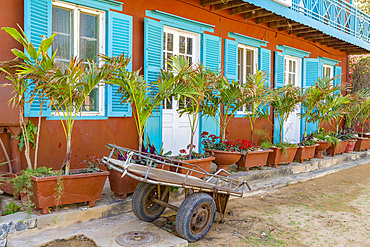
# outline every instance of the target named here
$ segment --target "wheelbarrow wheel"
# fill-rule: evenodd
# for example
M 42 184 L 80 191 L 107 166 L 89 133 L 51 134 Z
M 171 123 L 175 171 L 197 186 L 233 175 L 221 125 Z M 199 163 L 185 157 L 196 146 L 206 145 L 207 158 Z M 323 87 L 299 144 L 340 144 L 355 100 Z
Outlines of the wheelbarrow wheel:
M 162 214 L 165 209 L 165 207 L 158 204 L 152 202 L 151 198 L 159 199 L 158 196 L 158 189 L 157 185 L 146 183 L 141 181 L 136 188 L 133 195 L 132 202 L 132 209 L 134 213 L 139 219 L 144 221 L 151 222 L 158 218 Z M 163 201 L 168 203 L 169 198 L 169 194 L 168 192 Z M 160 186 L 161 191 L 165 191 L 164 190 L 166 186 Z
M 176 218 L 176 229 L 178 234 L 182 237 L 186 239 L 190 242 L 194 242 L 199 240 L 207 234 L 211 227 L 213 223 L 215 215 L 216 209 L 215 203 L 212 197 L 207 194 L 203 193 L 194 193 L 187 196 L 182 203 L 178 211 Z

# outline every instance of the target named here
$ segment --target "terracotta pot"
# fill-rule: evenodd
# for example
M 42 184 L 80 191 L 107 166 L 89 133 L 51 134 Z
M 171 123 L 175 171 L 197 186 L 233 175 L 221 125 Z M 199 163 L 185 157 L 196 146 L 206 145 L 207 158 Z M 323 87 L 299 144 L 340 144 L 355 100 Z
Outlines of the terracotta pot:
M 287 147 L 286 150 L 286 154 L 284 154 L 283 149 L 283 148 L 272 147 L 270 148 L 274 151 L 270 153 L 269 154 L 267 163 L 269 166 L 273 165 L 276 169 L 278 164 L 286 163 L 291 164 L 295 156 L 297 149 L 297 147 Z
M 212 161 L 216 160 L 215 159 L 215 157 L 214 157 L 210 156 L 212 157 L 203 158 L 199 159 L 185 160 L 183 162 L 192 164 L 197 166 L 201 168 L 200 170 L 196 168 L 193 170 L 202 172 L 205 172 L 201 170 L 202 168 L 204 170 L 209 173 L 210 171 Z M 199 178 L 203 178 L 205 176 L 202 174 L 198 173 L 194 172 L 196 173 L 192 173 L 191 175 Z M 185 169 L 181 169 L 181 173 L 183 174 L 187 174 L 189 171 L 189 175 L 190 175 L 190 171 Z M 193 168 L 192 166 L 182 163 L 183 166 L 189 168 Z
M 11 183 L 12 178 L 16 177 L 17 175 L 13 173 L 0 172 L 0 176 L 5 180 L 0 183 L 0 190 L 1 190 L 5 193 L 14 195 L 14 187 L 12 181 Z
M 306 146 L 299 146 L 295 155 L 294 160 L 298 160 L 300 163 L 304 163 L 302 162 L 307 159 L 310 160 L 314 157 L 316 148 L 320 144 L 314 144 L 316 145 Z
M 128 176 L 121 177 L 122 175 L 123 174 L 113 169 L 110 169 L 109 172 L 109 177 L 108 175 L 111 191 L 113 191 L 115 195 L 121 197 L 121 199 L 126 199 L 128 194 L 133 193 L 136 187 L 139 183 L 141 181 L 139 181 Z
M 88 202 L 88 206 L 93 207 L 96 200 L 100 199 L 101 194 L 107 177 L 110 173 L 107 171 L 101 171 L 103 172 L 89 173 L 81 173 L 77 174 L 63 175 L 62 179 L 64 187 L 59 203 L 55 199 L 55 187 L 60 176 L 40 177 L 31 176 L 33 195 L 32 197 L 35 204 L 36 208 L 41 209 L 41 214 L 47 214 L 49 207 L 60 205 L 82 202 Z M 71 170 L 71 173 L 83 171 L 79 169 L 77 170 Z
M 319 146 L 316 147 L 314 158 L 318 158 L 323 159 L 325 158 L 322 153 L 328 148 L 330 147 L 330 143 L 326 141 L 319 141 Z
M 367 151 L 370 147 L 370 138 L 359 138 L 361 137 L 357 138 L 357 141 L 354 148 L 355 151 L 360 151 L 364 150 Z
M 326 150 L 327 154 L 327 155 L 331 155 L 333 157 L 337 154 L 343 154 L 347 146 L 348 142 L 349 141 L 341 141 L 337 144 L 339 145 L 331 144 L 330 147 Z
M 348 142 L 347 146 L 345 150 L 345 153 L 352 153 L 353 151 L 357 140 L 348 140 Z
M 237 152 L 226 151 L 214 150 L 204 149 L 204 151 L 210 153 L 211 155 L 215 157 L 214 163 L 217 164 L 217 170 L 223 169 L 226 170 L 228 166 L 236 163 L 240 158 L 242 154 L 243 153 Z M 227 175 L 229 174 L 223 173 L 220 174 L 223 175 Z
M 262 170 L 264 165 L 265 166 L 266 165 L 269 154 L 270 153 L 274 151 L 270 149 L 266 150 L 254 151 L 249 151 L 244 155 L 242 155 L 238 162 L 236 164 L 240 167 L 245 167 L 246 171 L 249 171 L 249 168 L 252 167 L 256 167 L 260 166 Z

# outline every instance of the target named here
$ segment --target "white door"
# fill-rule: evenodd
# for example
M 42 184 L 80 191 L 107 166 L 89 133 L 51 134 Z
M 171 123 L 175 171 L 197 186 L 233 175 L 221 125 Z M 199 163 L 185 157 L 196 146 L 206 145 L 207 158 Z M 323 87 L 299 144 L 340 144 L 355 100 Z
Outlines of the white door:
M 182 105 L 179 102 L 172 98 L 171 100 L 167 100 L 164 104 L 163 111 L 163 132 L 162 136 L 163 140 L 163 146 L 165 151 L 172 151 L 172 154 L 175 155 L 179 154 L 179 150 L 183 149 L 187 150 L 188 143 L 190 145 L 191 129 L 189 119 L 189 115 L 183 114 L 181 118 L 177 110 Z M 197 126 L 195 135 L 193 143 L 196 147 L 193 151 L 198 152 L 199 131 Z
M 186 114 L 180 117 L 177 110 L 182 105 L 173 98 L 165 101 L 163 106 L 162 125 L 163 130 L 162 133 L 163 146 L 165 151 L 172 151 L 173 156 L 179 154 L 179 150 L 183 149 L 187 150 L 187 147 L 190 143 L 191 129 L 188 115 Z M 164 64 L 164 68 L 170 68 L 167 62 L 173 55 L 178 55 L 186 57 L 191 64 L 199 63 L 200 36 L 196 34 L 173 28 L 165 27 L 164 30 L 164 45 L 163 50 Z M 193 143 L 196 147 L 193 151 L 198 152 L 199 129 L 197 125 Z
M 291 112 L 288 118 L 284 123 L 283 128 L 284 126 L 284 131 L 283 136 L 285 141 L 292 143 L 300 143 L 301 123 L 298 113 L 301 111 L 301 107 L 298 104 L 295 109 Z M 294 86 L 301 87 L 301 59 L 295 57 L 285 56 L 285 73 L 284 84 L 286 85 L 290 83 Z

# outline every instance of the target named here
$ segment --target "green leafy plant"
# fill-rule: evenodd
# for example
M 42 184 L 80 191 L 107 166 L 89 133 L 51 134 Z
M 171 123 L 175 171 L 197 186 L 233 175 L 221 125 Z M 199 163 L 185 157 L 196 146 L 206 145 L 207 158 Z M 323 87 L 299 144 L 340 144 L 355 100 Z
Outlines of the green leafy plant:
M 32 147 L 34 150 L 35 146 L 35 135 L 37 132 L 37 128 L 29 118 L 26 128 L 26 134 L 29 136 L 27 137 L 30 144 L 32 144 Z M 23 134 L 23 132 L 21 132 L 17 139 L 19 140 L 18 146 L 21 152 L 25 144 L 25 138 Z
M 29 214 L 35 205 L 32 201 L 33 193 L 33 187 L 32 183 L 31 176 L 42 177 L 54 176 L 58 176 L 62 175 L 62 171 L 52 171 L 51 168 L 42 167 L 38 167 L 35 171 L 35 169 L 30 169 L 28 168 L 18 175 L 16 177 L 12 178 L 11 182 L 13 183 L 14 189 L 14 196 L 15 198 L 22 197 L 22 202 L 26 209 Z
M 288 118 L 290 114 L 298 105 L 301 101 L 302 97 L 301 93 L 301 89 L 290 84 L 289 84 L 282 87 L 274 90 L 272 94 L 272 98 L 271 105 L 273 106 L 276 119 L 277 119 L 277 126 L 279 126 L 278 133 L 279 135 L 278 142 L 281 143 L 283 142 L 283 124 Z
M 121 99 L 122 103 L 129 103 L 132 105 L 135 112 L 134 116 L 139 139 L 138 148 L 141 152 L 144 141 L 144 135 L 145 129 L 148 119 L 152 113 L 162 105 L 164 100 L 175 95 L 183 94 L 186 96 L 191 96 L 191 94 L 187 92 L 187 87 L 178 81 L 189 72 L 191 67 L 188 64 L 183 66 L 183 70 L 178 71 L 177 75 L 169 71 L 161 70 L 159 78 L 155 81 L 150 83 L 145 81 L 143 77 L 139 75 L 139 71 L 135 71 L 131 72 L 126 69 L 130 59 L 122 55 L 115 57 L 102 56 L 105 63 L 109 65 L 118 68 L 112 72 L 112 76 L 106 81 L 112 84 L 119 86 L 119 91 L 122 95 Z M 184 61 L 177 57 L 173 57 L 171 61 L 174 67 L 179 68 L 178 63 L 184 63 Z
M 204 91 L 204 95 L 205 99 L 203 105 L 203 114 L 208 116 L 212 118 L 221 130 L 221 141 L 226 141 L 226 132 L 227 126 L 230 121 L 235 113 L 245 104 L 243 100 L 244 92 L 244 86 L 236 81 L 229 82 L 226 77 L 214 75 L 214 79 L 210 83 L 209 90 Z
M 93 173 L 98 172 L 100 171 L 99 166 L 100 163 L 101 165 L 101 159 L 100 159 L 95 156 L 91 156 L 81 162 L 80 161 L 80 166 L 88 166 L 82 170 L 84 171 L 82 172 L 87 173 Z
M 285 142 L 281 142 L 277 144 L 274 144 L 269 141 L 269 140 L 264 139 L 260 144 L 260 147 L 264 149 L 270 149 L 271 147 L 282 148 L 284 156 L 285 155 L 287 154 L 287 148 L 290 147 L 298 147 L 298 145 L 296 144 L 289 143 Z
M 184 103 L 180 106 L 178 110 L 180 117 L 186 114 L 188 118 L 190 125 L 190 142 L 188 146 L 189 154 L 188 159 L 192 159 L 193 155 L 194 139 L 201 115 L 205 115 L 206 112 L 203 107 L 207 104 L 205 98 L 210 92 L 213 92 L 214 86 L 214 82 L 219 80 L 220 77 L 217 72 L 205 68 L 202 64 L 193 66 L 190 64 L 188 60 L 183 57 L 175 57 L 171 64 L 172 67 L 175 74 L 181 76 L 180 83 L 184 85 L 191 94 L 191 98 L 187 95 L 181 94 L 179 96 L 179 101 Z
M 248 118 L 250 123 L 251 129 L 251 135 L 250 140 L 253 144 L 253 137 L 255 128 L 255 124 L 258 119 L 264 118 L 268 120 L 269 116 L 269 106 L 268 108 L 269 103 L 272 99 L 272 95 L 271 95 L 269 86 L 266 83 L 266 77 L 265 72 L 261 71 L 256 72 L 258 73 L 249 76 L 244 86 L 244 103 L 250 107 L 249 111 L 246 114 L 246 118 Z
M 112 76 L 114 71 L 118 70 L 120 65 L 111 66 L 110 64 L 105 64 L 99 68 L 94 61 L 86 61 L 82 59 L 71 58 L 67 69 L 63 71 L 59 68 L 49 71 L 48 74 L 50 81 L 48 89 L 48 95 L 57 114 L 62 124 L 67 143 L 66 148 L 66 156 L 62 168 L 65 168 L 65 174 L 69 174 L 70 166 L 70 159 L 72 150 L 71 146 L 72 142 L 72 131 L 77 116 L 81 111 L 84 104 L 87 98 L 90 94 L 102 81 L 107 80 Z
M 327 141 L 328 142 L 333 146 L 338 145 L 340 140 L 334 135 L 336 134 L 332 132 L 326 133 L 325 132 L 325 131 L 322 127 L 318 132 L 313 135 L 315 140 Z
M 20 208 L 20 207 L 13 202 L 10 202 L 8 206 L 4 207 L 7 209 L 4 211 L 3 211 L 2 215 L 8 215 L 13 214 L 19 212 Z
M 6 78 L 12 82 L 10 83 L 6 83 L 2 86 L 9 86 L 13 88 L 12 94 L 14 95 L 8 102 L 13 106 L 18 106 L 19 110 L 19 120 L 24 142 L 25 152 L 25 156 L 28 168 L 36 169 L 37 163 L 39 141 L 41 122 L 42 111 L 47 100 L 49 81 L 48 71 L 53 68 L 55 53 L 49 58 L 48 51 L 54 40 L 55 34 L 48 38 L 43 37 L 39 47 L 36 49 L 33 44 L 29 42 L 21 27 L 18 25 L 20 32 L 13 28 L 7 27 L 3 27 L 2 29 L 12 36 L 17 41 L 23 46 L 24 52 L 16 48 L 12 49 L 12 53 L 17 57 L 14 61 L 2 62 L 2 66 L 0 70 L 7 75 Z M 29 135 L 26 123 L 24 120 L 24 107 L 25 103 L 32 104 L 37 95 L 38 97 L 40 105 L 40 109 L 35 146 L 35 158 L 33 166 L 32 164 L 30 154 L 30 144 Z

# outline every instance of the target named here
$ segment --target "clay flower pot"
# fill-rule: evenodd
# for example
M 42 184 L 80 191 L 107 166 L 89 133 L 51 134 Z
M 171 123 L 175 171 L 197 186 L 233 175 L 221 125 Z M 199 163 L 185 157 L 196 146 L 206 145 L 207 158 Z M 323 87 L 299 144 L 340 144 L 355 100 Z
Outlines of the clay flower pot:
M 352 153 L 354 150 L 355 145 L 357 140 L 348 140 L 348 143 L 345 150 L 345 153 Z
M 326 149 L 330 147 L 330 143 L 326 141 L 319 141 L 319 146 L 316 147 L 314 158 L 318 158 L 322 159 L 326 158 L 323 156 L 323 151 L 327 150 Z
M 294 160 L 298 160 L 300 163 L 304 163 L 302 162 L 307 159 L 310 160 L 314 157 L 316 148 L 320 144 L 314 144 L 316 145 L 306 146 L 299 146 L 295 155 Z
M 59 176 L 39 177 L 31 176 L 33 194 L 32 199 L 35 204 L 36 208 L 41 209 L 41 214 L 47 214 L 49 207 L 60 205 L 82 202 L 87 202 L 90 207 L 94 206 L 96 200 L 100 199 L 101 194 L 107 177 L 110 173 L 107 171 L 92 173 L 81 173 L 73 174 L 75 172 L 81 172 L 82 169 L 69 171 L 73 173 L 69 175 L 61 175 L 64 187 L 58 204 L 55 198 L 55 189 Z
M 363 138 L 359 137 L 358 139 L 357 137 L 357 141 L 354 148 L 355 151 L 361 151 L 363 150 L 367 151 L 370 147 L 370 138 Z
M 337 154 L 343 154 L 347 146 L 348 141 L 341 141 L 337 144 L 339 145 L 333 144 L 331 144 L 329 148 L 326 150 L 327 154 L 327 155 L 331 155 L 333 157 Z
M 16 177 L 17 175 L 13 173 L 4 172 L 0 172 L 0 176 L 5 180 L 0 182 L 0 190 L 1 190 L 5 193 L 14 195 L 14 187 L 12 181 L 11 183 L 12 178 Z
M 250 151 L 248 151 L 245 155 L 244 153 L 236 164 L 240 167 L 244 167 L 248 172 L 250 167 L 256 167 L 260 166 L 262 170 L 264 165 L 265 166 L 266 165 L 269 154 L 270 153 L 274 151 L 270 149 L 266 150 Z
M 276 166 L 279 164 L 286 163 L 291 164 L 294 158 L 298 147 L 287 147 L 286 149 L 286 153 L 283 152 L 283 148 L 272 147 L 270 148 L 274 151 L 270 153 L 269 154 L 267 164 L 270 166 L 272 166 L 272 164 L 275 168 L 279 168 Z
M 209 153 L 216 158 L 215 159 L 213 162 L 218 165 L 217 166 L 218 170 L 222 169 L 227 170 L 227 167 L 237 162 L 240 158 L 242 154 L 243 153 L 237 152 L 226 151 L 214 150 L 204 149 L 205 152 Z
M 199 159 L 185 160 L 182 161 L 182 166 L 189 168 L 193 168 L 192 166 L 184 164 L 184 162 L 187 163 L 189 163 L 197 166 L 209 173 L 210 171 L 212 161 L 216 158 L 212 156 L 210 157 L 203 158 Z M 197 173 L 192 173 L 191 175 L 199 178 L 203 178 L 204 177 L 203 174 Z M 183 174 L 187 174 L 189 171 L 189 175 L 190 175 L 190 171 L 185 169 L 181 169 L 181 173 Z M 194 170 L 197 171 L 204 172 L 204 171 L 195 168 Z
M 129 193 L 133 193 L 136 187 L 139 183 L 140 181 L 137 180 L 130 177 L 131 176 L 126 176 L 122 177 L 122 173 L 119 172 L 113 169 L 109 169 L 109 177 L 108 175 L 111 191 L 113 191 L 115 195 L 121 197 L 121 199 L 126 199 Z

